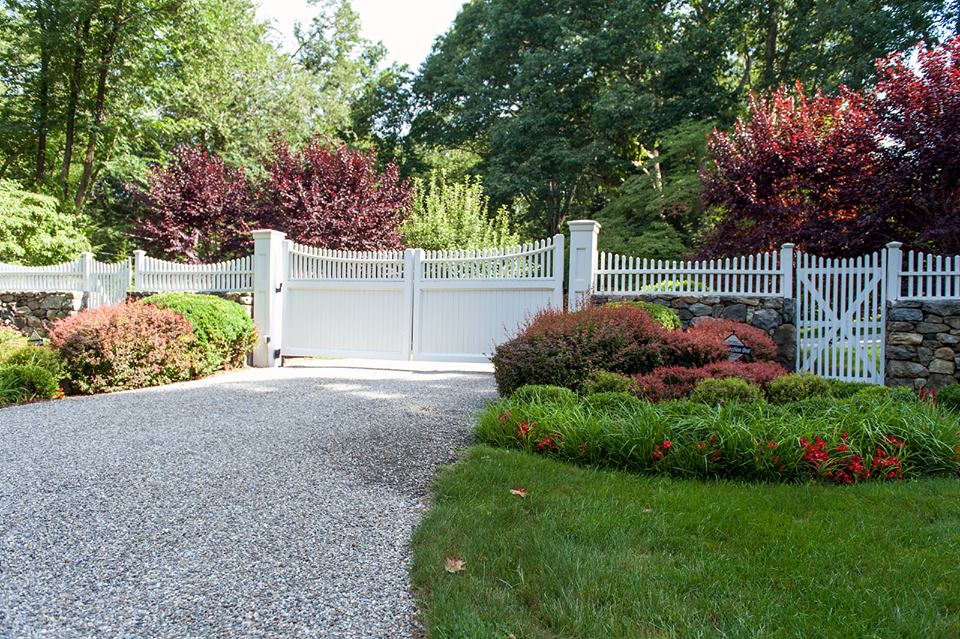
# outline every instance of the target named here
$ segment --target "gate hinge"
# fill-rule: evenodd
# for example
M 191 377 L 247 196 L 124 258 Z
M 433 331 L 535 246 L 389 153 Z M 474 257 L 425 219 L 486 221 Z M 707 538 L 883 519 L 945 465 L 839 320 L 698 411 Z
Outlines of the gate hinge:
M 274 359 L 280 359 L 281 357 L 281 349 L 275 349 L 274 352 Z

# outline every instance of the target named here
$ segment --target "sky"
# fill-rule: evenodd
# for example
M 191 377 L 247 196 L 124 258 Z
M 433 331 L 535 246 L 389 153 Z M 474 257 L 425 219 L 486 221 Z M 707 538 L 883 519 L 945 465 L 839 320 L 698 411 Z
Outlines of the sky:
M 415 71 L 429 53 L 435 38 L 447 30 L 465 0 L 352 0 L 351 4 L 360 16 L 363 36 L 372 41 L 382 41 L 388 50 L 389 60 L 407 64 Z M 287 49 L 293 49 L 293 25 L 298 21 L 307 24 L 318 10 L 308 6 L 307 0 L 261 0 L 258 10 L 258 16 L 265 21 L 272 21 Z

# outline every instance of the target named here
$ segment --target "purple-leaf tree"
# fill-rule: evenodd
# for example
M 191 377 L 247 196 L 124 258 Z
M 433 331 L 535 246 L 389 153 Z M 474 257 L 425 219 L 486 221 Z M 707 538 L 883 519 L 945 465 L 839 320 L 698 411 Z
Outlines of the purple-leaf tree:
M 341 250 L 384 250 L 402 248 L 402 238 L 399 227 L 411 206 L 412 189 L 408 181 L 401 179 L 396 165 L 392 162 L 381 172 L 377 172 L 373 154 L 341 146 L 335 149 L 326 148 L 315 138 L 298 151 L 294 151 L 280 141 L 274 144 L 273 154 L 266 167 L 267 175 L 261 187 L 260 210 L 260 226 L 285 231 L 289 239 L 308 245 Z
M 141 246 L 153 255 L 176 261 L 195 263 L 229 259 L 251 252 L 250 222 L 256 209 L 253 191 L 242 169 L 226 167 L 220 158 L 196 147 L 185 145 L 175 148 L 169 164 L 151 168 L 145 189 L 133 187 L 134 193 L 141 204 L 142 212 L 135 226 L 134 234 Z

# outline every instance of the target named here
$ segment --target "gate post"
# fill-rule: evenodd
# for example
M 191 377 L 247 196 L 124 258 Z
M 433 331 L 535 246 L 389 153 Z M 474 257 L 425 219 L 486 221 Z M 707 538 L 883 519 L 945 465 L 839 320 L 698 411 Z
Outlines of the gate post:
M 142 274 L 145 269 L 144 265 L 146 253 L 143 249 L 133 250 L 134 256 L 133 279 L 134 285 L 133 290 L 138 292 L 145 291 Z
M 279 365 L 282 340 L 283 312 L 283 289 L 286 267 L 285 234 L 274 230 L 257 230 L 252 233 L 254 241 L 253 272 L 253 317 L 259 338 L 253 353 L 253 366 L 258 367 L 271 367 Z
M 783 298 L 788 299 L 793 297 L 793 286 L 794 264 L 793 256 L 795 244 L 791 243 L 785 243 L 781 245 L 780 254 L 780 264 L 782 272 L 782 289 L 781 294 Z
M 568 288 L 568 309 L 572 311 L 582 306 L 589 300 L 595 285 L 598 256 L 598 236 L 601 226 L 598 222 L 591 220 L 577 220 L 568 222 L 571 237 L 570 248 L 570 258 Z
M 886 279 L 886 301 L 893 302 L 899 299 L 901 293 L 900 276 L 902 264 L 901 242 L 889 242 L 886 246 L 886 271 L 884 275 Z

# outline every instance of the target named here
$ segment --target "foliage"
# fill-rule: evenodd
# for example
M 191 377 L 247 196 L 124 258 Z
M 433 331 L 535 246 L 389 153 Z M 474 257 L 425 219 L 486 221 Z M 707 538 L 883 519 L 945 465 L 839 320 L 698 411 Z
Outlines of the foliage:
M 732 335 L 736 335 L 751 351 L 750 355 L 743 357 L 744 361 L 773 361 L 777 355 L 776 345 L 766 332 L 762 329 L 732 320 L 709 318 L 702 318 L 689 328 L 687 332 L 702 336 L 710 336 L 720 340 L 724 340 Z
M 886 218 L 896 219 L 899 237 L 908 238 L 916 246 L 950 255 L 960 253 L 960 158 L 956 152 L 960 141 L 960 36 L 956 36 L 941 46 L 930 48 L 920 45 L 908 52 L 894 54 L 878 62 L 878 84 L 873 94 L 881 118 L 879 136 L 896 143 L 883 145 L 888 161 L 874 223 Z
M 890 395 L 881 397 L 856 397 L 844 400 L 824 398 L 812 402 L 776 405 L 761 401 L 708 404 L 689 401 L 592 406 L 583 401 L 575 405 L 505 399 L 488 407 L 481 415 L 476 431 L 479 442 L 548 454 L 571 462 L 633 471 L 691 477 L 800 482 L 811 479 L 838 483 L 960 473 L 960 430 L 954 417 L 929 402 L 906 401 Z M 551 445 L 541 445 L 546 437 Z
M 817 484 L 792 485 L 709 482 L 598 471 L 516 451 L 476 446 L 438 477 L 433 488 L 432 505 L 413 537 L 412 583 L 429 637 L 521 637 L 536 639 L 567 637 L 757 637 L 825 637 L 860 636 L 946 637 L 955 634 L 956 618 L 951 604 L 960 598 L 960 541 L 946 530 L 960 517 L 960 482 L 953 478 L 862 484 L 839 489 Z M 443 567 L 450 556 L 465 561 L 465 571 L 451 576 Z M 521 486 L 529 497 L 519 499 L 508 490 Z
M 53 399 L 58 395 L 59 389 L 57 381 L 53 374 L 45 368 L 28 364 L 26 365 L 12 365 L 0 367 L 0 405 L 27 402 L 43 399 Z
M 661 401 L 686 397 L 701 380 L 712 378 L 725 378 L 736 377 L 765 388 L 775 379 L 788 373 L 780 364 L 764 362 L 722 361 L 695 368 L 680 366 L 671 366 L 659 367 L 648 373 L 636 377 L 634 389 L 639 396 L 650 401 Z
M 11 353 L 23 347 L 28 345 L 27 337 L 18 330 L 4 326 L 0 326 L 0 363 Z
M 443 171 L 432 172 L 427 180 L 413 180 L 414 192 L 412 211 L 401 227 L 404 243 L 408 246 L 429 250 L 450 249 L 471 249 L 514 246 L 520 244 L 521 238 L 514 228 L 509 211 L 506 207 L 501 207 L 491 218 L 489 208 L 489 198 L 484 195 L 482 182 L 479 178 L 467 177 L 460 182 L 451 182 Z
M 763 391 L 758 387 L 742 379 L 734 377 L 726 378 L 709 378 L 699 381 L 690 396 L 691 401 L 717 406 L 735 401 L 744 402 L 759 401 L 764 398 Z
M 0 262 L 30 265 L 46 265 L 75 260 L 83 251 L 89 251 L 91 247 L 77 223 L 76 217 L 58 212 L 55 198 L 23 190 L 14 182 L 0 179 Z
M 539 385 L 525 385 L 514 391 L 511 396 L 514 400 L 522 403 L 527 402 L 539 403 L 544 402 L 561 405 L 576 405 L 578 399 L 576 394 L 569 389 L 555 386 Z
M 941 388 L 937 393 L 937 403 L 946 409 L 952 410 L 956 412 L 960 412 L 960 384 L 954 383 Z
M 49 372 L 58 383 L 63 375 L 63 361 L 58 351 L 47 346 L 24 345 L 10 350 L 0 349 L 0 367 L 19 366 L 33 366 L 41 368 Z
M 874 385 L 868 383 L 837 380 L 828 380 L 830 387 L 830 396 L 838 398 L 848 398 L 865 389 L 874 387 Z
M 253 323 L 241 305 L 215 296 L 185 293 L 162 293 L 146 297 L 142 302 L 174 311 L 187 319 L 193 328 L 194 339 L 193 346 L 197 353 L 198 368 L 197 373 L 202 376 L 219 370 L 243 366 L 247 354 L 256 344 L 256 331 Z
M 738 121 L 733 133 L 715 133 L 708 143 L 713 167 L 705 173 L 707 202 L 719 211 L 707 247 L 709 253 L 736 253 L 771 249 L 788 240 L 813 253 L 840 256 L 880 249 L 890 238 L 899 238 L 920 249 L 950 254 L 960 251 L 960 162 L 954 153 L 960 133 L 960 35 L 941 46 L 930 48 L 921 45 L 911 51 L 891 55 L 877 63 L 878 86 L 864 93 L 841 88 L 835 96 L 818 91 L 809 96 L 799 83 L 793 91 L 781 88 L 769 95 L 751 99 L 749 116 Z
M 165 166 L 156 166 L 151 169 L 146 190 L 133 187 L 142 205 L 143 214 L 136 227 L 135 234 L 142 246 L 153 254 L 177 261 L 208 262 L 230 259 L 250 251 L 250 222 L 255 206 L 254 194 L 243 170 L 226 167 L 222 159 L 197 147 L 181 146 L 174 150 L 170 162 Z
M 664 364 L 668 366 L 699 367 L 712 363 L 727 360 L 729 353 L 729 349 L 719 336 L 711 332 L 696 331 L 691 328 L 685 331 L 670 331 L 663 336 L 662 349 L 662 357 Z
M 648 371 L 661 363 L 660 341 L 663 330 L 646 311 L 635 307 L 596 306 L 570 313 L 549 309 L 538 314 L 512 339 L 498 346 L 492 359 L 498 388 L 505 396 L 523 384 L 549 384 L 579 390 L 590 372 L 601 369 L 628 374 Z
M 382 250 L 399 248 L 402 243 L 400 225 L 409 211 L 412 196 L 409 182 L 400 178 L 397 166 L 392 162 L 381 172 L 376 169 L 373 154 L 342 147 L 332 149 L 325 147 L 316 136 L 296 151 L 278 140 L 266 167 L 267 175 L 261 187 L 259 223 L 264 227 L 284 231 L 291 240 L 308 245 L 343 250 Z
M 929 34 L 946 10 L 946 3 L 912 0 L 847 2 L 842 0 L 807 3 L 746 0 L 708 7 L 696 2 L 646 3 L 631 0 L 481 0 L 464 5 L 450 30 L 438 39 L 413 84 L 416 105 L 410 138 L 422 146 L 467 149 L 482 155 L 479 171 L 496 205 L 524 198 L 531 226 L 553 235 L 566 219 L 602 208 L 610 188 L 636 177 L 627 198 L 652 189 L 651 197 L 642 196 L 658 213 L 661 205 L 676 205 L 698 216 L 694 170 L 699 160 L 693 153 L 662 169 L 659 180 L 646 150 L 669 150 L 673 138 L 683 140 L 676 128 L 713 119 L 722 128 L 733 118 L 751 90 L 762 90 L 798 80 L 830 90 L 844 82 L 854 87 L 869 81 L 873 61 L 888 51 L 901 49 Z M 689 234 L 677 218 L 650 219 L 644 210 L 629 212 L 606 216 L 632 223 L 631 237 L 642 238 L 648 230 L 671 239 L 671 249 L 682 244 Z M 643 248 L 659 250 L 655 243 L 643 239 Z
M 771 381 L 766 389 L 767 397 L 773 403 L 784 403 L 795 402 L 817 397 L 830 396 L 834 387 L 830 381 L 809 373 L 793 373 Z
M 710 253 L 740 253 L 773 249 L 786 241 L 794 242 L 809 252 L 828 255 L 860 253 L 887 242 L 888 228 L 862 225 L 872 210 L 876 175 L 882 166 L 881 142 L 876 135 L 879 121 L 865 96 L 842 88 L 836 97 L 818 91 L 809 96 L 798 83 L 793 92 L 783 87 L 768 96 L 751 98 L 749 116 L 738 121 L 732 133 L 715 132 L 708 143 L 713 167 L 705 174 L 707 203 L 719 209 L 721 216 L 711 233 L 707 248 Z
M 50 344 L 59 350 L 64 360 L 66 375 L 71 391 L 89 394 L 147 387 L 191 379 L 198 365 L 194 344 L 195 338 L 189 321 L 177 313 L 151 304 L 129 303 L 84 311 L 56 322 L 50 333 Z
M 618 373 L 601 370 L 597 370 L 590 373 L 584 382 L 584 390 L 586 394 L 615 393 L 625 393 L 630 391 L 634 382 L 629 376 Z
M 667 330 L 676 330 L 682 328 L 682 323 L 676 310 L 659 304 L 640 300 L 635 301 L 615 302 L 608 304 L 610 306 L 617 306 L 628 305 L 643 309 L 651 315 L 654 320 Z

